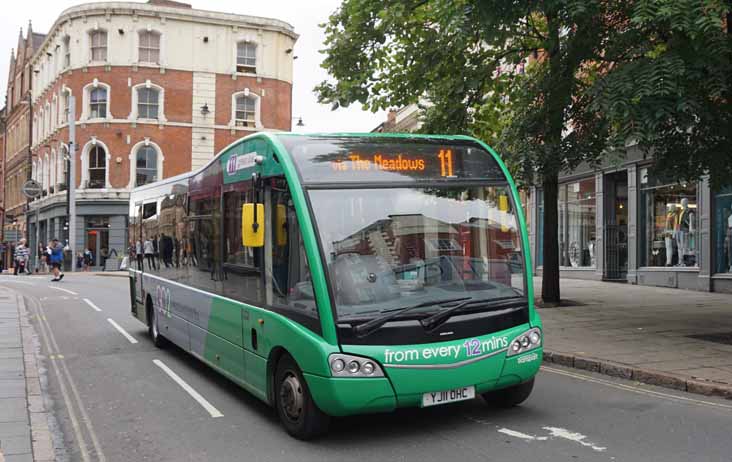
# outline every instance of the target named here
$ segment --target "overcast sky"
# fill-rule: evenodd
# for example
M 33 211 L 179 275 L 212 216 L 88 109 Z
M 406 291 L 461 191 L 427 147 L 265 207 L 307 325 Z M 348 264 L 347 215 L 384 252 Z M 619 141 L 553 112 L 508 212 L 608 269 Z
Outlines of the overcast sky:
M 293 117 L 301 116 L 306 126 L 301 128 L 293 125 L 293 130 L 310 132 L 331 131 L 352 131 L 369 132 L 385 119 L 385 114 L 362 111 L 360 105 L 332 112 L 328 106 L 318 104 L 312 90 L 316 84 L 326 78 L 326 72 L 320 67 L 323 57 L 318 51 L 323 48 L 324 35 L 318 24 L 325 22 L 329 15 L 340 5 L 340 0 L 275 0 L 253 1 L 231 0 L 182 0 L 196 8 L 225 12 L 270 17 L 283 20 L 291 24 L 300 36 L 296 44 L 295 55 L 299 57 L 294 62 Z M 46 33 L 63 10 L 71 6 L 86 2 L 82 0 L 28 0 L 17 3 L 4 0 L 0 17 L 0 94 L 5 95 L 10 51 L 16 47 L 19 28 L 26 29 L 29 19 L 33 22 L 34 32 Z M 0 97 L 1 105 L 5 98 Z

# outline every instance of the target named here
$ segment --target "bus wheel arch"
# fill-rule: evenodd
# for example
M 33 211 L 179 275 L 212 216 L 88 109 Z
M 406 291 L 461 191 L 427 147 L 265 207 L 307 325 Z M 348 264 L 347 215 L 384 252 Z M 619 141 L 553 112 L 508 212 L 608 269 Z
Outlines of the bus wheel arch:
M 277 356 L 277 361 L 271 361 L 268 365 L 268 374 L 270 369 L 269 364 L 273 366 L 273 378 L 271 382 L 271 399 L 280 421 L 284 428 L 291 436 L 303 440 L 310 440 L 326 433 L 329 426 L 330 417 L 317 407 L 300 368 L 294 358 L 283 347 L 274 352 Z
M 270 405 L 275 406 L 275 374 L 278 363 L 283 355 L 291 355 L 283 346 L 275 346 L 270 352 L 267 363 L 266 378 L 267 382 L 267 398 Z

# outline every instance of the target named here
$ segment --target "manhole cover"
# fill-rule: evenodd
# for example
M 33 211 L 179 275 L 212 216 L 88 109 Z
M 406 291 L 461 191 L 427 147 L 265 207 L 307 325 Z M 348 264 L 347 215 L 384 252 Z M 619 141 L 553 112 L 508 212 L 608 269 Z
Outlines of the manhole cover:
M 699 334 L 691 335 L 687 336 L 687 337 L 705 341 L 729 345 L 732 345 L 732 332 L 727 332 L 725 333 Z

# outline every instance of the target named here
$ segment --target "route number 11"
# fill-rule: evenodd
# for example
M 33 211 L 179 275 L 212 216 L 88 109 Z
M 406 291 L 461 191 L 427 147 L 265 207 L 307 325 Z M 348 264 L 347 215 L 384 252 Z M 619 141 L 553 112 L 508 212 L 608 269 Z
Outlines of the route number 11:
M 441 177 L 453 177 L 453 166 L 452 149 L 447 149 L 445 150 L 440 150 L 438 157 L 440 159 L 441 167 Z

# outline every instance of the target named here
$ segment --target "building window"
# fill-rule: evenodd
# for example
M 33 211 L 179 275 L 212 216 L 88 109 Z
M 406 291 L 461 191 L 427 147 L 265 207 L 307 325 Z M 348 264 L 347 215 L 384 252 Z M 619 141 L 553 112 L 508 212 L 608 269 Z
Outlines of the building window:
M 640 171 L 641 189 L 641 266 L 662 267 L 696 267 L 698 263 L 696 248 L 698 239 L 697 226 L 697 184 L 668 184 L 656 178 L 650 178 L 645 168 Z
M 714 218 L 715 254 L 715 273 L 732 273 L 732 186 L 724 189 L 714 197 Z
M 90 91 L 90 107 L 89 118 L 93 119 L 96 118 L 107 118 L 107 88 L 95 88 Z
M 138 88 L 137 92 L 138 100 L 137 99 L 138 118 L 151 119 L 158 119 L 159 99 L 159 91 L 154 88 L 143 88 Z
M 62 101 L 63 108 L 62 115 L 62 119 L 61 124 L 67 124 L 69 120 L 70 104 L 70 92 L 68 91 L 63 92 Z
M 153 31 L 140 31 L 139 36 L 138 61 L 142 63 L 148 63 L 159 64 L 160 60 L 160 34 Z
M 256 73 L 256 54 L 257 48 L 256 44 L 245 41 L 237 43 L 237 63 L 236 70 L 240 73 Z
M 91 53 L 91 61 L 98 61 L 107 62 L 107 32 L 103 30 L 96 30 L 89 33 L 91 45 L 90 47 Z
M 63 40 L 63 68 L 66 69 L 70 67 L 71 63 L 70 42 L 70 38 L 69 36 L 65 36 Z
M 235 121 L 235 125 L 238 127 L 255 127 L 256 100 L 253 97 L 243 95 L 236 98 Z
M 157 170 L 158 156 L 157 151 L 151 146 L 142 146 L 137 150 L 135 167 L 136 169 L 136 179 L 135 186 L 140 186 L 157 181 L 158 179 L 158 168 Z
M 89 166 L 88 171 L 89 173 L 88 188 L 93 189 L 97 189 L 104 188 L 106 184 L 106 154 L 104 149 L 99 146 L 94 146 L 89 152 Z

